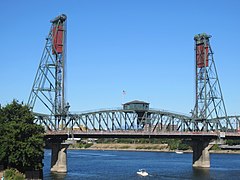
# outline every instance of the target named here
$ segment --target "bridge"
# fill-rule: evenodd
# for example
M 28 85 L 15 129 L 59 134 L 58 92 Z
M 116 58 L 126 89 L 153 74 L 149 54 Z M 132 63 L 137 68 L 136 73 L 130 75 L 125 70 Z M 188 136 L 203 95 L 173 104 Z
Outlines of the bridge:
M 45 136 L 46 142 L 50 143 L 52 148 L 52 158 L 51 171 L 56 172 L 67 172 L 67 149 L 69 144 L 63 142 L 68 138 L 78 137 L 83 138 L 161 138 L 177 138 L 190 140 L 193 152 L 193 167 L 199 167 L 210 168 L 209 150 L 212 146 L 214 141 L 219 141 L 223 139 L 240 139 L 239 127 L 240 116 L 228 116 L 226 110 L 220 84 L 218 77 L 210 41 L 211 36 L 204 33 L 198 34 L 194 37 L 195 45 L 195 87 L 196 94 L 195 101 L 195 105 L 190 115 L 188 115 L 161 110 L 151 109 L 148 102 L 135 100 L 124 104 L 122 108 L 116 109 L 100 110 L 92 112 L 74 113 L 69 110 L 70 104 L 66 102 L 65 95 L 65 75 L 66 71 L 65 66 L 66 50 L 66 26 L 67 16 L 63 14 L 51 20 L 51 26 L 34 81 L 28 103 L 36 118 L 35 122 L 44 126 L 46 131 Z M 35 106 L 45 110 L 44 112 L 35 112 Z

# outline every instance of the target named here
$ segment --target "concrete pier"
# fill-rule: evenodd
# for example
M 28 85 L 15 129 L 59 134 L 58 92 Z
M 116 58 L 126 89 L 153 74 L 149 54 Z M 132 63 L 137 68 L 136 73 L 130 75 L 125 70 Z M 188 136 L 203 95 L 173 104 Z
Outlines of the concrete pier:
M 209 151 L 213 145 L 212 142 L 210 145 L 210 140 L 203 140 L 195 139 L 193 140 L 192 141 L 193 159 L 193 167 L 204 168 L 210 168 L 210 160 Z
M 68 143 L 52 143 L 52 147 L 51 164 L 51 171 L 53 172 L 62 173 L 66 173 L 67 171 L 67 149 L 69 145 Z

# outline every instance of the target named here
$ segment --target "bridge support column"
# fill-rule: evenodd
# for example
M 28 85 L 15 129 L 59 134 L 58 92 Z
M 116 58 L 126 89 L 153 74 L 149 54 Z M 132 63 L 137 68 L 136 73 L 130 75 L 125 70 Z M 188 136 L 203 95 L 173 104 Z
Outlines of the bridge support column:
M 206 168 L 210 168 L 210 159 L 209 150 L 213 145 L 214 144 L 210 144 L 210 140 L 203 140 L 195 139 L 193 140 L 192 141 L 193 159 L 193 167 Z
M 51 164 L 51 171 L 53 172 L 62 173 L 66 173 L 67 171 L 67 149 L 69 145 L 70 144 L 62 143 L 53 143 L 52 146 Z

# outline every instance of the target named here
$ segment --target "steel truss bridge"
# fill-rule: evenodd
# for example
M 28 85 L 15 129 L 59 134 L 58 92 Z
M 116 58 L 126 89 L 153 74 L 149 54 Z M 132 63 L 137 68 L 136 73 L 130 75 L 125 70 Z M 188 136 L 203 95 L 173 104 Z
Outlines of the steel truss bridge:
M 55 117 L 37 113 L 35 113 L 36 123 L 39 124 L 44 125 L 47 132 L 55 131 L 72 133 L 77 132 L 82 132 L 86 133 L 99 132 L 99 131 L 113 133 L 124 131 L 133 132 L 131 133 L 138 132 L 160 133 L 179 132 L 198 132 L 203 131 L 207 128 L 207 132 L 218 132 L 222 131 L 229 132 L 237 132 L 239 126 L 240 116 L 235 116 L 221 117 L 212 119 L 204 120 L 200 120 L 183 114 L 173 113 L 168 111 L 154 110 L 150 110 L 143 112 L 132 110 L 117 109 L 115 110 L 101 110 L 93 112 L 76 113 L 74 114 L 70 113 L 61 121 L 56 121 Z
M 36 119 L 36 123 L 41 124 L 46 127 L 46 131 L 58 131 L 67 130 L 72 132 L 77 131 L 85 132 L 96 131 L 105 131 L 109 132 L 120 131 L 137 131 L 141 130 L 147 132 L 194 132 L 198 131 L 205 132 L 215 132 L 219 131 L 226 132 L 238 132 L 240 116 L 228 116 L 225 106 L 213 55 L 213 52 L 210 43 L 211 36 L 204 33 L 198 34 L 194 37 L 195 43 L 195 59 L 196 89 L 195 105 L 191 116 L 165 111 L 148 109 L 150 107 L 143 109 L 134 108 L 126 109 L 127 108 L 108 110 L 100 110 L 95 112 L 77 113 L 73 113 L 69 112 L 70 105 L 65 101 L 66 47 L 66 39 L 67 33 L 66 24 L 67 16 L 62 14 L 51 21 L 51 26 L 36 74 L 28 102 L 29 107 L 34 111 L 34 107 L 37 106 L 47 111 L 47 114 L 38 113 L 34 113 Z
M 94 112 L 74 113 L 69 112 L 70 105 L 66 101 L 65 97 L 66 51 L 66 39 L 67 33 L 66 24 L 67 16 L 62 14 L 51 21 L 51 26 L 41 58 L 29 98 L 28 103 L 34 114 L 36 123 L 44 126 L 46 131 L 45 140 L 50 143 L 52 148 L 51 167 L 51 171 L 56 172 L 67 172 L 67 156 L 66 152 L 69 144 L 63 143 L 68 137 L 124 138 L 173 138 L 190 139 L 193 152 L 193 167 L 202 167 L 206 168 L 210 167 L 209 149 L 212 147 L 212 140 L 216 141 L 223 138 L 234 139 L 240 139 L 240 134 L 238 131 L 240 126 L 240 116 L 228 116 L 227 113 L 216 68 L 210 41 L 211 36 L 204 33 L 194 36 L 195 46 L 195 105 L 190 115 L 185 115 L 166 111 L 149 109 L 149 103 L 145 103 L 136 105 L 136 100 L 133 104 L 125 103 L 122 109 L 100 110 Z M 40 109 L 45 110 L 46 114 L 38 113 L 34 110 L 35 105 Z

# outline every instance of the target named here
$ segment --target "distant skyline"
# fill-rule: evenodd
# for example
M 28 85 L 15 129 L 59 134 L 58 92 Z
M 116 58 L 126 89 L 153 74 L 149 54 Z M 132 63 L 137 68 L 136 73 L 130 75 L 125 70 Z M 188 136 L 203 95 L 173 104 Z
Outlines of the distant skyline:
M 97 109 L 121 107 L 122 103 L 134 100 L 150 102 L 150 108 L 161 109 L 188 114 L 195 106 L 194 41 L 194 35 L 204 32 L 212 36 L 210 42 L 214 53 L 214 57 L 228 115 L 240 115 L 240 70 L 240 42 L 240 0 L 234 0 L 204 0 L 200 1 L 194 0 L 153 0 L 149 1 L 145 0 L 96 0 L 66 1 L 48 0 L 36 1 L 26 0 L 22 1 L 12 0 L 2 0 L 0 8 L 1 23 L 0 66 L 1 83 L 0 94 L 0 104 L 5 105 L 15 99 L 27 103 L 30 92 L 45 43 L 45 39 L 49 32 L 51 25 L 50 20 L 63 13 L 67 15 L 67 70 L 66 97 L 71 106 L 70 111 L 78 112 Z

